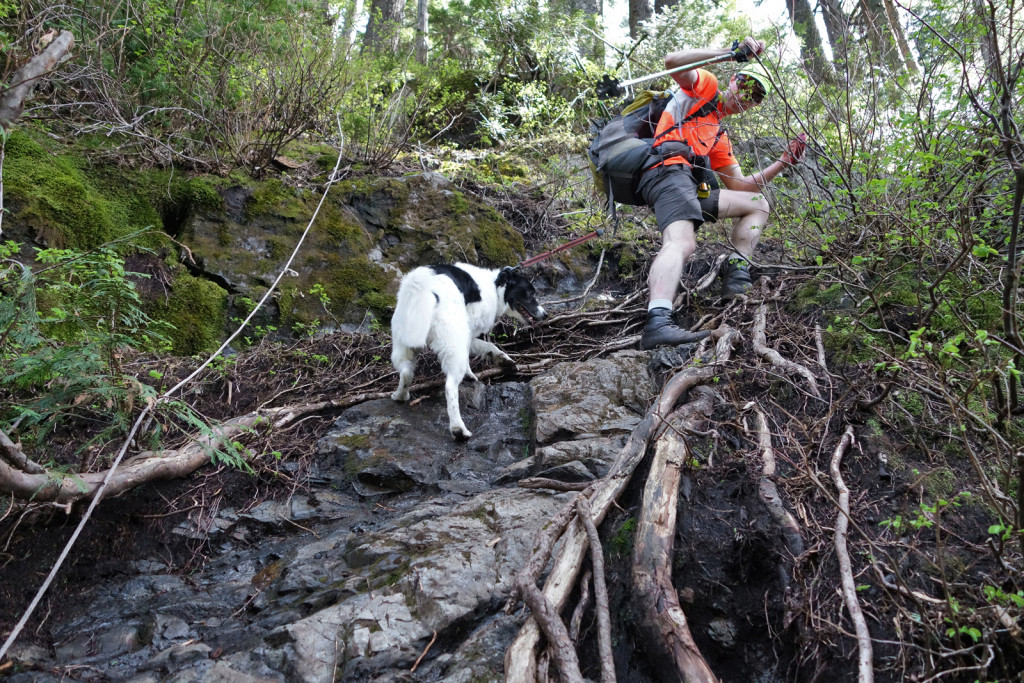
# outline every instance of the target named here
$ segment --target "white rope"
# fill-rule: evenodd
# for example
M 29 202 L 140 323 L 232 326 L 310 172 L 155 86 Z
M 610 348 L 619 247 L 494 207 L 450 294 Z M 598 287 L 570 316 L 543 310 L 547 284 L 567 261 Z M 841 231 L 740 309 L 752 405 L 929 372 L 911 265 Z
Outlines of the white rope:
M 306 228 L 287 261 L 270 287 L 254 308 L 236 330 L 200 367 L 145 408 L 136 420 L 89 506 L 57 560 L 27 609 L 0 649 L 0 661 L 2 659 L 25 626 L 28 620 L 45 594 L 100 500 L 109 482 L 132 442 L 143 420 L 152 412 L 155 407 L 167 401 L 174 393 L 192 380 L 227 348 L 231 341 L 238 336 L 265 302 L 289 269 L 311 228 L 327 196 L 330 186 L 336 182 L 335 178 L 342 158 L 344 142 L 339 119 L 338 124 L 342 141 L 335 166 L 327 180 L 323 195 Z

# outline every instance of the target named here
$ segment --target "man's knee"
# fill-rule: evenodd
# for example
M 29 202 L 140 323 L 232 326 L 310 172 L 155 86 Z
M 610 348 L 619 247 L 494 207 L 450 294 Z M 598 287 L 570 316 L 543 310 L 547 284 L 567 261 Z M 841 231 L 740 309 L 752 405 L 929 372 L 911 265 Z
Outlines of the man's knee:
M 696 251 L 696 244 L 693 223 L 689 221 L 677 221 L 668 225 L 663 232 L 662 238 L 663 242 L 662 249 L 679 257 L 685 262 Z
M 765 196 L 759 193 L 723 190 L 719 198 L 719 218 L 737 218 L 752 217 L 757 224 L 765 224 L 770 216 L 771 208 Z
M 758 217 L 758 223 L 762 224 L 768 220 L 771 212 L 771 208 L 766 198 L 762 195 L 758 195 L 753 198 L 752 203 L 753 204 L 752 213 Z

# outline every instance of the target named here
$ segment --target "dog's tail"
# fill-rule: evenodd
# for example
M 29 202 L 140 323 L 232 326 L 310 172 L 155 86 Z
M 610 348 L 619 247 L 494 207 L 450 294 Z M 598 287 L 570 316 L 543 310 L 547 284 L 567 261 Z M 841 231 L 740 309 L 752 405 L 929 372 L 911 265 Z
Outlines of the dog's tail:
M 430 287 L 431 274 L 429 270 L 419 268 L 412 271 L 402 280 L 397 297 L 396 307 L 392 320 L 392 335 L 394 340 L 409 348 L 425 348 L 427 339 L 433 319 L 433 312 L 439 300 Z

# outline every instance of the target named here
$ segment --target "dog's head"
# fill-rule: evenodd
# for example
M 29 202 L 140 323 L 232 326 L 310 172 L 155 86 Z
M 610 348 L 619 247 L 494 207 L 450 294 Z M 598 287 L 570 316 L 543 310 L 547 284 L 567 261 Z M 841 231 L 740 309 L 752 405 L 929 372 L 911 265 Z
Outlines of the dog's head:
M 511 267 L 503 267 L 496 278 L 495 284 L 503 294 L 504 301 L 513 316 L 525 324 L 531 325 L 545 318 L 548 314 L 537 301 L 535 289 L 529 280 L 524 277 L 515 269 Z

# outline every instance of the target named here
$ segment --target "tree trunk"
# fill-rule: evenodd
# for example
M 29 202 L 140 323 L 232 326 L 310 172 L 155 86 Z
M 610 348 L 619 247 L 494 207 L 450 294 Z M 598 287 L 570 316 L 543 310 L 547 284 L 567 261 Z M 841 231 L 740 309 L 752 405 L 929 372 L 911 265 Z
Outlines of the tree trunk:
M 655 14 L 663 12 L 666 9 L 674 6 L 679 4 L 679 0 L 655 0 L 655 4 L 654 8 Z
M 881 57 L 883 63 L 899 73 L 904 68 L 894 43 L 893 35 L 889 27 L 889 22 L 884 5 L 884 0 L 860 0 L 863 18 L 867 27 L 868 36 L 873 48 Z
M 394 52 L 398 49 L 405 6 L 405 0 L 372 0 L 369 19 L 363 39 L 363 49 L 381 53 Z
M 640 33 L 639 24 L 650 19 L 652 15 L 652 10 L 650 0 L 629 0 L 629 30 L 630 38 L 634 40 L 638 38 Z
M 416 60 L 421 64 L 426 64 L 428 55 L 428 0 L 417 0 L 417 22 L 416 27 L 415 50 Z
M 814 14 L 808 0 L 785 0 L 793 28 L 801 43 L 801 57 L 806 70 L 813 83 L 820 83 L 831 79 L 831 73 L 827 62 L 824 57 L 821 38 L 814 18 Z
M 911 50 L 908 43 L 897 13 L 893 0 L 883 0 L 889 27 L 895 39 L 903 60 L 904 65 L 907 71 L 911 73 L 917 73 L 919 70 Z
M 585 16 L 586 26 L 594 32 L 594 39 L 589 57 L 597 64 L 603 65 L 605 56 L 605 44 L 600 38 L 603 34 L 603 0 L 569 0 L 569 7 L 571 11 L 582 12 Z M 553 9 L 557 10 L 557 5 L 553 5 Z
M 848 69 L 849 51 L 849 22 L 842 8 L 841 0 L 820 0 L 822 15 L 833 56 L 833 63 L 838 72 L 843 73 Z
M 340 30 L 339 35 L 346 53 L 352 47 L 355 41 L 355 29 L 356 19 L 362 11 L 363 4 L 363 0 L 350 0 L 343 10 L 340 20 Z

